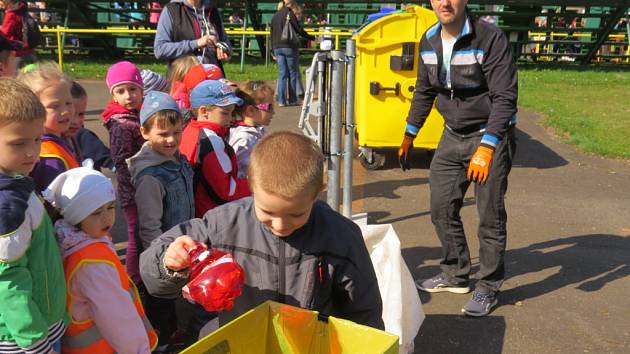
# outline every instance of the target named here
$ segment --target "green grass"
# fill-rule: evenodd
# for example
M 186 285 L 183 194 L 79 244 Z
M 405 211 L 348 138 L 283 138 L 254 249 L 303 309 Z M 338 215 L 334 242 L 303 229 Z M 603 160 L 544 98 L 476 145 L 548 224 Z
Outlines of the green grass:
M 230 79 L 238 82 L 249 80 L 276 80 L 277 76 L 276 62 L 270 61 L 268 66 L 265 66 L 263 61 L 259 59 L 247 58 L 244 68 L 244 72 L 240 73 L 240 63 L 239 58 L 233 58 L 232 61 L 225 65 L 226 75 Z M 100 59 L 86 61 L 84 58 L 77 59 L 67 58 L 64 63 L 64 71 L 70 75 L 73 79 L 104 79 L 108 66 L 112 64 L 116 60 L 108 59 L 98 60 Z M 137 58 L 129 59 L 142 69 L 149 69 L 164 75 L 166 74 L 167 66 L 165 63 L 149 58 Z M 308 63 L 302 60 L 302 73 Z
M 627 94 L 630 90 L 630 72 L 612 71 L 544 70 L 520 70 L 519 75 L 519 105 L 533 111 L 543 114 L 545 124 L 553 128 L 563 140 L 576 146 L 583 151 L 607 157 L 630 158 L 630 99 Z

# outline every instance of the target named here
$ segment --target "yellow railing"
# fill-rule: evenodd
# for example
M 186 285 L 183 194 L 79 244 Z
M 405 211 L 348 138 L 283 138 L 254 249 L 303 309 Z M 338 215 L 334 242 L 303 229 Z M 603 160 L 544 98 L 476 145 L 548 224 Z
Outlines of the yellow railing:
M 529 38 L 534 38 L 535 49 L 535 53 L 540 54 L 540 48 L 541 44 L 536 42 L 545 42 L 548 36 L 551 40 L 567 37 L 584 38 L 591 38 L 593 33 L 574 33 L 570 34 L 565 32 L 529 32 Z M 626 34 L 610 34 L 608 37 L 609 40 L 616 40 L 620 42 L 627 41 Z M 625 54 L 626 56 L 630 56 L 630 45 L 627 44 Z M 614 50 L 615 45 L 611 43 L 611 50 Z M 630 62 L 630 59 L 626 58 L 625 63 Z
M 42 28 L 40 32 L 47 33 L 53 33 L 56 35 L 58 58 L 58 65 L 63 68 L 63 50 L 64 44 L 62 40 L 62 34 L 123 34 L 132 35 L 139 34 L 144 35 L 155 34 L 157 30 L 149 29 L 108 28 L 106 29 L 81 29 L 59 27 L 55 28 Z M 335 37 L 335 48 L 339 48 L 341 37 L 350 37 L 353 33 L 348 30 L 320 30 L 316 31 L 310 30 L 306 30 L 310 35 L 331 37 Z M 267 30 L 239 29 L 226 29 L 226 33 L 229 35 L 253 36 L 262 35 L 266 37 L 266 42 L 269 43 L 268 38 L 272 33 Z

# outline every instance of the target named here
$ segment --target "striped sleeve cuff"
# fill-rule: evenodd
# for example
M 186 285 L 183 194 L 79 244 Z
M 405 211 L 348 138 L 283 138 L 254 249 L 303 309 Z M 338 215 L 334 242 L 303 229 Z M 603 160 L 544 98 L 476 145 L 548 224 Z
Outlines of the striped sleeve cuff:
M 488 133 L 487 133 L 483 135 L 483 136 L 480 144 L 491 148 L 494 150 L 500 142 L 500 139 L 493 135 Z
M 62 338 L 66 330 L 66 327 L 62 319 L 56 323 L 49 327 L 48 341 L 49 341 L 51 345 L 53 345 Z
M 22 348 L 25 354 L 47 354 L 51 353 L 53 349 L 51 344 L 48 339 L 49 338 L 45 338 L 41 340 L 26 348 Z
M 406 127 L 405 134 L 406 135 L 412 137 L 416 137 L 418 133 L 420 128 L 409 123 L 408 122 Z

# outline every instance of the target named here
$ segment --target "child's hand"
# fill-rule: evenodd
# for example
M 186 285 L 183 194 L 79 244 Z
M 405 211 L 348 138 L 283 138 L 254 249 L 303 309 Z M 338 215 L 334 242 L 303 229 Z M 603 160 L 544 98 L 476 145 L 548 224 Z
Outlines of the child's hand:
M 190 266 L 190 257 L 187 250 L 194 248 L 197 244 L 191 237 L 184 235 L 176 238 L 174 242 L 169 245 L 164 256 L 164 266 L 170 270 L 177 272 L 187 268 Z

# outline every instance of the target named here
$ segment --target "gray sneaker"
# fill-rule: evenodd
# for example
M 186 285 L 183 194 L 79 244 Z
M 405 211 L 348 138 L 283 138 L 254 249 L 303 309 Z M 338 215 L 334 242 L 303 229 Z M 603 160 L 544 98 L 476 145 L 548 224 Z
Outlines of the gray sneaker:
M 429 279 L 415 281 L 416 287 L 420 290 L 427 292 L 433 293 L 442 292 L 449 292 L 459 294 L 465 294 L 471 291 L 469 285 L 457 285 L 452 283 L 448 281 L 444 273 L 441 273 Z
M 461 311 L 465 314 L 469 316 L 478 317 L 482 317 L 488 315 L 494 307 L 498 304 L 498 300 L 495 292 L 491 292 L 476 290 L 473 293 L 471 298 L 467 304 L 463 307 Z

